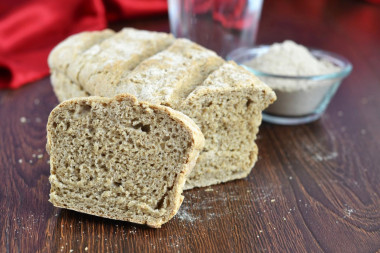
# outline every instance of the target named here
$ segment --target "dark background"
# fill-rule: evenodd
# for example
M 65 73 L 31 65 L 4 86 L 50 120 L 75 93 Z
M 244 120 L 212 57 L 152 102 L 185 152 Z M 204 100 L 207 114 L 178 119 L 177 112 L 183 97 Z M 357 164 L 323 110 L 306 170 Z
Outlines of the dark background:
M 48 201 L 49 187 L 49 171 L 48 156 L 45 150 L 46 138 L 46 124 L 49 113 L 58 104 L 47 78 L 13 91 L 0 90 L 0 252 L 87 252 L 131 252 L 135 251 L 166 252 L 374 252 L 380 249 L 380 67 L 380 6 L 357 0 L 323 0 L 315 1 L 293 0 L 265 0 L 258 36 L 257 44 L 269 44 L 289 39 L 308 46 L 332 51 L 347 57 L 353 63 L 353 72 L 343 83 L 326 112 L 320 120 L 310 124 L 297 126 L 280 126 L 263 123 L 258 137 L 259 159 L 248 178 L 206 188 L 196 189 L 184 192 L 185 200 L 178 214 L 160 229 L 153 229 L 129 223 L 105 219 L 53 207 Z M 168 19 L 165 15 L 147 19 L 121 22 L 109 26 L 115 29 L 128 26 L 149 30 L 169 31 Z

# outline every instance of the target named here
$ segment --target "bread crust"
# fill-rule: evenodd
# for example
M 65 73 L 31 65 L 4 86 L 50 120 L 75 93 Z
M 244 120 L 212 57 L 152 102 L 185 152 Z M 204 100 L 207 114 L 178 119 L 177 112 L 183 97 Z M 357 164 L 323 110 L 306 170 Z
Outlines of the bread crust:
M 255 143 L 256 136 L 261 122 L 261 111 L 276 100 L 276 95 L 268 86 L 247 70 L 232 62 L 225 62 L 213 52 L 185 39 L 177 39 L 170 45 L 137 64 L 133 70 L 128 69 L 120 78 L 116 75 L 117 84 L 110 86 L 108 78 L 96 78 L 96 85 L 84 81 L 84 91 L 91 95 L 110 96 L 127 93 L 132 94 L 142 101 L 169 106 L 173 109 L 180 111 L 190 117 L 202 130 L 206 139 L 205 149 L 199 157 L 193 173 L 206 173 L 203 179 L 190 175 L 186 188 L 201 187 L 245 177 L 249 174 L 257 159 L 257 147 Z M 62 78 L 57 83 L 74 87 L 70 75 L 66 75 L 66 79 Z M 68 94 L 64 90 L 60 95 L 58 90 L 56 93 L 61 102 Z M 210 161 L 212 152 L 219 161 Z M 237 160 L 238 155 L 233 152 L 240 152 L 241 158 Z M 237 122 L 235 127 L 227 122 Z M 244 148 L 238 149 L 239 143 L 243 144 Z M 234 103 L 227 102 L 233 98 Z M 121 65 L 117 65 L 117 73 Z M 129 60 L 124 58 L 127 65 Z M 212 103 L 212 110 L 208 107 Z M 237 131 L 242 131 L 239 136 Z M 210 170 L 214 171 L 206 175 Z M 213 179 L 211 175 L 217 175 Z M 76 83 L 81 86 L 81 82 Z
M 63 102 L 53 109 L 49 117 L 47 125 L 47 150 L 50 155 L 51 175 L 49 179 L 52 185 L 50 196 L 50 201 L 54 206 L 74 210 L 80 212 L 112 219 L 128 221 L 134 223 L 145 224 L 151 227 L 158 228 L 163 224 L 169 221 L 177 212 L 183 200 L 182 192 L 185 182 L 187 176 L 195 165 L 198 156 L 204 145 L 204 136 L 196 124 L 192 120 L 182 113 L 165 106 L 152 104 L 145 102 L 139 102 L 133 95 L 127 94 L 121 94 L 112 98 L 100 97 L 95 96 L 70 99 Z M 60 183 L 56 178 L 57 170 L 66 168 L 58 168 L 52 167 L 57 164 L 56 157 L 57 144 L 54 138 L 57 137 L 53 134 L 57 120 L 62 111 L 68 110 L 73 105 L 98 105 L 107 104 L 113 101 L 117 101 L 121 103 L 128 103 L 131 107 L 136 106 L 157 112 L 163 113 L 178 124 L 178 127 L 185 131 L 189 137 L 190 141 L 184 162 L 181 166 L 181 170 L 177 174 L 172 188 L 166 193 L 169 199 L 170 205 L 163 213 L 156 217 L 146 219 L 116 215 L 109 213 L 101 212 L 96 212 L 57 201 L 55 195 Z

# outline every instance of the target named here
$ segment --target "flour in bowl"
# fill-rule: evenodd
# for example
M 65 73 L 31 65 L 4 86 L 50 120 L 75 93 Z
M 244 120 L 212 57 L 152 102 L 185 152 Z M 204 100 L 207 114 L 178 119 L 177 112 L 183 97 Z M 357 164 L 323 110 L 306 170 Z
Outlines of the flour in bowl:
M 282 43 L 274 43 L 267 52 L 244 64 L 262 72 L 276 75 L 293 76 L 309 76 L 329 74 L 339 71 L 339 68 L 328 61 L 322 59 L 320 60 L 313 56 L 307 48 L 292 41 L 287 40 Z
M 287 40 L 282 43 L 276 43 L 270 46 L 267 51 L 253 59 L 244 63 L 248 68 L 265 73 L 256 73 L 260 79 L 269 85 L 276 93 L 278 100 L 264 112 L 278 115 L 289 116 L 300 116 L 307 115 L 314 112 L 322 102 L 326 95 L 337 81 L 336 78 L 321 78 L 313 79 L 312 76 L 320 76 L 339 72 L 340 68 L 329 61 L 325 59 L 319 59 L 312 54 L 307 48 L 292 41 Z

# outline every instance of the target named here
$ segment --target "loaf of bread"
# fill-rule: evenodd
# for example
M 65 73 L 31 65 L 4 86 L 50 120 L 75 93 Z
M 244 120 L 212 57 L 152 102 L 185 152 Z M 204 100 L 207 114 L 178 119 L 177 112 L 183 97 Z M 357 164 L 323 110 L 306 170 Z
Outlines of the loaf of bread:
M 258 150 L 255 141 L 261 121 L 261 112 L 276 99 L 275 93 L 255 76 L 245 69 L 232 62 L 227 62 L 212 52 L 186 39 L 174 39 L 170 34 L 143 31 L 127 28 L 113 35 L 108 29 L 102 32 L 87 33 L 83 35 L 76 35 L 64 41 L 53 50 L 49 57 L 49 64 L 52 75 L 52 84 L 59 101 L 75 96 L 92 95 L 111 97 L 117 94 L 132 94 L 142 101 L 168 106 L 189 116 L 200 128 L 206 139 L 205 147 L 198 159 L 196 166 L 187 179 L 185 188 L 201 187 L 246 177 L 250 172 L 257 159 Z M 68 66 L 61 67 L 59 54 L 71 58 Z M 71 47 L 76 48 L 75 53 L 61 52 Z
M 56 206 L 103 217 L 143 224 L 153 227 L 159 227 L 173 217 L 177 212 L 183 200 L 182 192 L 187 175 L 194 166 L 200 151 L 204 145 L 204 137 L 200 130 L 193 121 L 183 114 L 165 106 L 155 105 L 143 102 L 139 102 L 131 95 L 122 94 L 112 98 L 98 97 L 76 98 L 63 102 L 52 111 L 49 117 L 47 127 L 47 149 L 50 155 L 51 174 L 49 179 L 51 184 L 50 201 Z

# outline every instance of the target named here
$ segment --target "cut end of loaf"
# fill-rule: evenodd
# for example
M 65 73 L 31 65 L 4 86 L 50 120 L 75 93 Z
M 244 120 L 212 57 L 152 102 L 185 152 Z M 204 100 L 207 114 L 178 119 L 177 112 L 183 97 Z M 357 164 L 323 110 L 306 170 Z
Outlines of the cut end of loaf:
M 50 201 L 56 206 L 103 217 L 143 224 L 153 227 L 159 227 L 175 215 L 179 208 L 183 198 L 181 195 L 185 181 L 186 176 L 191 170 L 204 143 L 203 135 L 193 122 L 183 114 L 162 106 L 153 105 L 138 102 L 135 97 L 128 95 L 120 95 L 113 98 L 90 97 L 68 100 L 57 106 L 50 115 L 47 128 L 48 136 L 47 148 L 50 154 L 51 175 L 49 179 L 51 184 Z
M 182 104 L 179 109 L 194 120 L 201 129 L 206 139 L 205 147 L 198 159 L 196 166 L 187 179 L 185 189 L 190 189 L 196 187 L 202 187 L 238 179 L 245 178 L 251 171 L 257 159 L 258 149 L 255 142 L 256 138 L 262 118 L 262 110 L 275 101 L 276 97 L 275 93 L 255 76 L 233 62 L 227 62 L 207 77 L 203 84 L 195 89 Z

